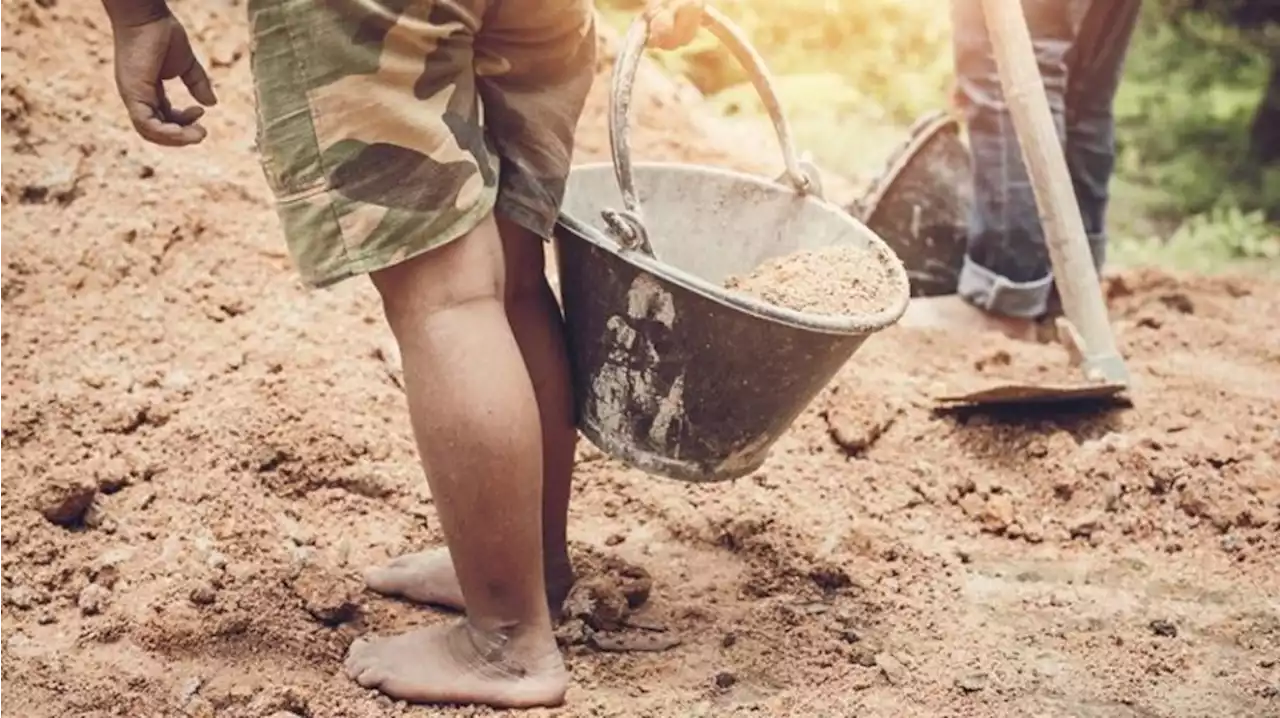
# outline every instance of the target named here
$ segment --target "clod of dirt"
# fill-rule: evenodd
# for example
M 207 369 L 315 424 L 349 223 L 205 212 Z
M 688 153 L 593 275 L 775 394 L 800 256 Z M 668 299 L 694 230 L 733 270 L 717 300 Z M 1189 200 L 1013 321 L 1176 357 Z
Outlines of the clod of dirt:
M 210 702 L 199 696 L 193 696 L 183 707 L 183 713 L 190 718 L 215 718 L 216 714 L 214 707 Z
M 110 590 L 98 584 L 90 583 L 82 590 L 77 600 L 77 604 L 82 614 L 89 616 L 101 614 L 112 598 Z
M 1195 305 L 1191 298 L 1184 292 L 1172 292 L 1159 297 L 1160 303 L 1172 310 L 1182 314 L 1195 314 Z
M 717 539 L 718 543 L 731 551 L 740 552 L 745 550 L 756 542 L 769 528 L 772 519 L 761 519 L 746 517 L 735 517 L 724 524 Z
M 355 619 L 360 611 L 359 597 L 361 592 L 357 586 L 332 570 L 313 565 L 307 565 L 302 568 L 292 585 L 294 591 L 303 602 L 303 606 L 310 615 L 325 626 L 334 627 Z
M 105 494 L 115 493 L 129 485 L 130 481 L 129 473 L 122 460 L 118 459 L 105 462 L 94 471 L 99 490 Z
M 202 581 L 191 588 L 189 595 L 189 599 L 193 604 L 203 606 L 211 605 L 216 602 L 217 596 L 215 588 L 208 582 Z
M 640 567 L 627 564 L 624 571 L 618 573 L 619 588 L 626 600 L 629 608 L 633 610 L 647 603 L 651 593 L 653 582 L 651 577 L 647 571 Z
M 580 576 L 563 604 L 563 611 L 567 619 L 566 624 L 578 624 L 582 630 L 565 629 L 557 633 L 561 644 L 589 643 L 603 650 L 631 651 L 664 650 L 670 646 L 648 647 L 626 637 L 602 637 L 594 634 L 598 631 L 611 632 L 618 631 L 628 625 L 627 619 L 630 614 L 648 601 L 652 588 L 652 578 L 646 570 L 611 555 L 604 555 L 591 550 L 575 551 L 574 562 Z M 614 647 L 615 638 L 622 643 Z
M 206 681 L 201 676 L 193 676 L 182 681 L 176 692 L 177 703 L 185 704 L 194 698 Z
M 64 164 L 52 168 L 40 181 L 29 184 L 22 188 L 19 201 L 24 204 L 40 204 L 48 202 L 54 202 L 60 205 L 68 205 L 82 194 L 80 184 L 85 175 L 81 164 Z
M 630 609 L 627 599 L 617 584 L 604 577 L 597 576 L 576 582 L 564 604 L 567 615 L 582 621 L 593 630 L 615 631 L 620 629 Z
M 895 255 L 872 248 L 852 246 L 840 246 L 793 253 L 766 261 L 745 276 L 730 276 L 722 285 L 727 289 L 753 295 L 773 304 L 798 311 L 829 315 L 868 315 L 887 310 L 898 297 L 894 271 L 902 265 Z
M 309 707 L 310 692 L 291 686 L 282 687 L 274 686 L 266 686 L 250 702 L 247 715 L 260 716 L 267 718 L 311 718 L 312 713 Z
M 873 639 L 866 639 L 864 638 L 855 644 L 850 651 L 850 660 L 856 664 L 868 668 L 873 668 L 877 667 L 877 660 L 881 653 L 882 646 L 878 642 Z
M 119 578 L 119 568 L 114 564 L 107 564 L 92 570 L 92 581 L 96 584 L 108 589 L 110 589 L 114 587 Z
M 906 682 L 909 676 L 907 667 L 899 660 L 889 653 L 879 653 L 874 658 L 874 663 L 881 671 L 890 684 L 895 685 L 900 685 Z
M 984 530 L 997 534 L 1005 533 L 1016 520 L 1014 508 L 1011 500 L 1007 494 L 994 494 L 989 497 L 979 514 L 979 519 Z
M 966 693 L 972 693 L 980 691 L 987 687 L 988 677 L 986 673 L 971 673 L 958 678 L 955 685 L 962 691 Z
M 133 553 L 132 549 L 123 548 L 111 550 L 106 552 L 93 561 L 88 570 L 91 581 L 110 589 L 114 588 L 120 577 L 120 571 L 119 566 L 130 558 Z
M 45 478 L 35 499 L 38 508 L 46 519 L 54 524 L 68 528 L 81 526 L 95 499 L 98 488 L 96 482 L 89 477 L 74 475 L 68 472 L 53 472 Z
M 809 576 L 818 587 L 826 591 L 836 591 L 853 585 L 852 579 L 844 569 L 836 565 L 828 563 L 823 563 L 815 566 L 811 569 Z
M 850 396 L 843 392 L 835 392 L 832 397 L 831 404 L 825 414 L 831 438 L 851 457 L 859 456 L 872 447 L 893 424 L 901 413 L 901 407 L 879 395 L 863 396 Z
M 566 647 L 585 644 L 588 640 L 588 635 L 593 632 L 581 619 L 571 618 L 559 622 L 555 629 L 555 634 L 558 645 Z
M 1023 526 L 1022 530 L 1024 540 L 1035 545 L 1044 541 L 1044 528 L 1035 524 L 1031 525 Z
M 5 604 L 24 610 L 30 609 L 36 605 L 48 602 L 48 597 L 39 591 L 28 586 L 18 585 L 5 590 L 3 594 L 3 600 Z
M 860 691 L 867 690 L 875 686 L 878 680 L 878 672 L 864 669 L 859 670 L 857 668 L 848 678 L 848 686 L 851 691 Z
M 651 575 L 643 568 L 612 555 L 604 555 L 590 551 L 575 554 L 574 563 L 578 570 L 579 584 L 601 578 L 604 584 L 613 585 L 607 592 L 611 593 L 615 590 L 623 597 L 628 611 L 636 609 L 648 602 L 654 584 Z
M 1100 517 L 1095 513 L 1089 513 L 1074 520 L 1069 527 L 1069 533 L 1074 538 L 1088 538 L 1102 527 L 1102 522 Z
M 1154 634 L 1161 637 L 1174 638 L 1178 635 L 1178 630 L 1175 624 L 1165 619 L 1157 619 L 1150 622 L 1149 627 Z

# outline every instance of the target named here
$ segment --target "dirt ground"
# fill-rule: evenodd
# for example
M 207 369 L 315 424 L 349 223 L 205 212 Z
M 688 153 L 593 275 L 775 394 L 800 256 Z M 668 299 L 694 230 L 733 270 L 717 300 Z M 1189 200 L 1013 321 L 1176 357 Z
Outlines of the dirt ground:
M 762 472 L 728 485 L 692 486 L 631 472 L 583 444 L 570 532 L 604 590 L 619 578 L 610 558 L 644 568 L 653 577 L 648 603 L 607 616 L 589 600 L 565 636 L 574 685 L 559 716 L 1280 716 L 1280 285 L 1239 278 L 1176 278 L 1144 270 L 1107 279 L 1119 339 L 1137 380 L 1133 407 L 1108 411 L 936 413 L 931 395 L 990 369 L 1045 361 L 1044 350 L 894 329 L 871 339 L 780 443 Z M 3 0 L 3 683 L 15 717 L 361 718 L 489 713 L 404 707 L 359 688 L 340 674 L 340 659 L 355 636 L 441 620 L 441 614 L 362 592 L 361 567 L 440 541 L 373 292 L 363 280 L 310 294 L 296 284 L 252 150 L 253 120 L 241 2 L 180 3 L 211 63 L 222 103 L 210 113 L 207 145 L 174 152 L 143 144 L 127 128 L 110 82 L 110 43 L 95 0 Z M 651 77 L 641 84 L 636 149 L 645 156 L 756 169 L 769 163 L 716 139 L 683 94 Z M 601 159 L 608 147 L 600 85 L 581 128 L 579 160 Z M 656 651 L 617 651 L 646 638 Z

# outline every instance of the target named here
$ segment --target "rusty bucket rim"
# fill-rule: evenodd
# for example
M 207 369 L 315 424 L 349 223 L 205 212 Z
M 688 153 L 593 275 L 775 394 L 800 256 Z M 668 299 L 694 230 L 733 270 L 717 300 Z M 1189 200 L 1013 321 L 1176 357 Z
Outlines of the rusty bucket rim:
M 955 127 L 958 131 L 963 128 L 960 120 L 953 112 L 946 110 L 936 110 L 920 116 L 908 131 L 908 138 L 897 146 L 882 170 L 857 202 L 857 214 L 860 221 L 870 222 L 884 199 L 898 182 L 911 162 L 919 155 L 923 148 L 945 129 Z
M 892 303 L 877 312 L 865 314 L 826 314 L 798 311 L 726 289 L 696 275 L 649 256 L 637 249 L 626 249 L 615 239 L 562 209 L 556 222 L 579 237 L 652 275 L 673 283 L 728 308 L 744 312 L 754 317 L 810 331 L 839 335 L 869 335 L 889 328 L 905 315 L 910 299 L 909 277 L 900 259 L 888 244 L 860 220 L 826 201 L 810 194 L 804 194 L 764 178 L 732 170 L 688 163 L 654 161 L 635 163 L 638 169 L 717 175 L 730 180 L 748 183 L 778 193 L 791 193 L 804 201 L 813 202 L 837 219 L 848 222 L 868 239 L 874 251 L 889 260 L 894 286 Z M 614 173 L 612 162 L 594 162 L 575 165 L 570 171 L 577 173 L 596 171 Z

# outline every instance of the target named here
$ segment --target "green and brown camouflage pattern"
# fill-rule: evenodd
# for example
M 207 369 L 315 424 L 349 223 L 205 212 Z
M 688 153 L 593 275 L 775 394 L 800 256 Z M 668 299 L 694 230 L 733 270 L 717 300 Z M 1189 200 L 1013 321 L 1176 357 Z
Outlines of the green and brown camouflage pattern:
M 466 234 L 493 211 L 549 238 L 562 198 L 571 160 L 574 130 L 593 78 L 596 43 L 591 0 L 250 0 L 251 60 L 257 102 L 258 148 L 266 179 L 274 193 L 290 253 L 305 283 L 323 287 L 354 275 L 380 270 Z

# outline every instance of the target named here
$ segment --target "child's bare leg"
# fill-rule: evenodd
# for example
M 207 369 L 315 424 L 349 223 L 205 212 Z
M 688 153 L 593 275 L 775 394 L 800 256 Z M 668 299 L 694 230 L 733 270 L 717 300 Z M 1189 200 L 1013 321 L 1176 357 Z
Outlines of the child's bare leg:
M 571 386 L 561 313 L 546 278 L 543 243 L 537 236 L 517 224 L 498 218 L 506 266 L 505 310 L 534 387 L 542 429 L 543 483 L 542 514 L 545 577 L 549 605 L 553 614 L 557 614 L 574 578 L 567 550 L 566 526 L 576 439 Z M 439 548 L 400 556 L 387 565 L 370 570 L 365 577 L 370 588 L 384 594 L 460 610 L 464 609 L 462 593 L 447 549 Z
M 352 644 L 346 663 L 347 674 L 361 684 L 409 701 L 479 703 L 509 707 L 559 704 L 563 699 L 568 679 L 551 630 L 542 562 L 542 464 L 539 416 L 532 383 L 504 310 L 504 267 L 501 239 L 491 217 L 463 238 L 373 275 L 402 355 L 406 389 L 415 436 L 469 614 L 458 623 Z

